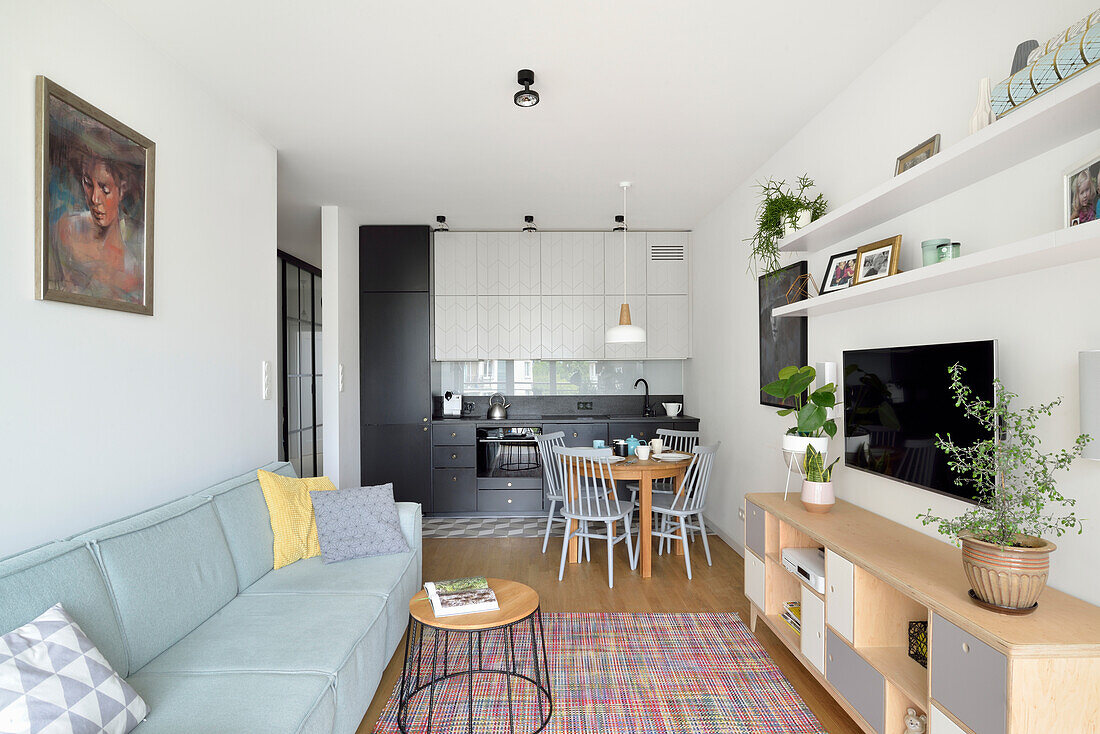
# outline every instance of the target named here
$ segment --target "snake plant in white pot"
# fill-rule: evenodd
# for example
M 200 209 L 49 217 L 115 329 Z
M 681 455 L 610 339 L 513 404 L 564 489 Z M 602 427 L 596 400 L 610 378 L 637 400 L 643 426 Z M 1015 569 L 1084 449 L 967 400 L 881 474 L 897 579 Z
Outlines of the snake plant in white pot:
M 804 479 L 802 484 L 801 499 L 803 506 L 808 512 L 822 514 L 829 512 L 835 503 L 835 496 L 832 480 L 832 471 L 839 458 L 826 466 L 824 454 L 820 453 L 811 445 L 807 447 L 804 462 Z

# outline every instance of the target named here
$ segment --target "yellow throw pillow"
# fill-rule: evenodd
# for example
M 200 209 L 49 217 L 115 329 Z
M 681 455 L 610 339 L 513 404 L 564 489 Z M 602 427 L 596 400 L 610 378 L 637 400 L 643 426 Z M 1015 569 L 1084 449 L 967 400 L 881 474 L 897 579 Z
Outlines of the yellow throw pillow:
M 269 512 L 274 538 L 274 570 L 303 559 L 318 556 L 320 552 L 318 532 L 309 491 L 327 491 L 337 489 L 327 477 L 308 478 L 300 479 L 259 470 L 257 474 Z

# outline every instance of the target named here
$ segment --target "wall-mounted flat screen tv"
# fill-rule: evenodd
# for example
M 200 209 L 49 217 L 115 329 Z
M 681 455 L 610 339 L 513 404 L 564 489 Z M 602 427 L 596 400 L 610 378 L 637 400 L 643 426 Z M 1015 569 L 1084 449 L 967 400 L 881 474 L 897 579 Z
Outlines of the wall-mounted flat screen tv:
M 846 466 L 874 473 L 974 503 L 977 496 L 971 484 L 958 485 L 944 453 L 935 446 L 935 434 L 950 435 L 957 444 L 967 445 L 989 435 L 972 419 L 967 418 L 950 393 L 948 368 L 957 362 L 967 368 L 963 379 L 978 397 L 992 402 L 996 372 L 996 342 L 992 340 L 929 345 L 853 350 L 843 352 L 843 398 Z

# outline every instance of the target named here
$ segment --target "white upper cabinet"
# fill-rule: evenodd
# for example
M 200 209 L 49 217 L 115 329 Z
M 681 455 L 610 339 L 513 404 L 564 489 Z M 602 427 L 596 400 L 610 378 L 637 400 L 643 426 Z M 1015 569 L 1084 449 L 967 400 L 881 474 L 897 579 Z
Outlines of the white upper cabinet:
M 647 343 L 642 343 L 604 344 L 604 358 L 611 360 L 644 360 L 647 356 Z M 646 296 L 642 295 L 627 295 L 627 303 L 630 308 L 632 325 L 646 329 L 647 325 Z M 605 329 L 618 324 L 623 296 L 619 295 L 605 295 L 604 300 L 604 321 Z
M 627 294 L 646 294 L 646 273 L 647 259 L 646 232 L 631 232 L 626 235 L 627 271 Z M 623 271 L 623 233 L 619 232 L 604 233 L 604 293 L 608 295 L 623 294 Z
M 646 236 L 648 254 L 646 266 L 647 293 L 651 295 L 685 295 L 689 293 L 689 285 L 690 275 L 688 258 L 689 254 L 689 232 L 648 232 Z
M 604 232 L 541 232 L 542 241 L 541 267 L 541 295 L 604 295 Z
M 477 233 L 469 232 L 436 232 L 434 236 L 434 294 L 450 296 L 472 296 L 477 294 Z
M 603 359 L 605 351 L 604 339 L 605 335 L 604 296 L 542 296 L 542 322 L 544 326 L 546 359 L 564 360 L 569 359 Z
M 478 348 L 477 353 L 478 359 L 504 359 L 521 360 L 546 358 L 545 334 L 541 309 L 541 300 L 539 296 L 479 296 L 477 300 Z
M 685 295 L 649 295 L 646 299 L 647 359 L 683 359 L 691 356 L 691 330 L 692 326 L 689 297 Z
M 478 341 L 477 298 L 473 296 L 436 295 L 433 300 L 435 305 L 434 332 L 434 345 L 435 359 L 441 361 L 459 361 L 476 360 L 478 356 Z
M 478 232 L 477 236 L 477 296 L 503 296 L 538 295 L 540 286 L 540 233 L 504 232 Z

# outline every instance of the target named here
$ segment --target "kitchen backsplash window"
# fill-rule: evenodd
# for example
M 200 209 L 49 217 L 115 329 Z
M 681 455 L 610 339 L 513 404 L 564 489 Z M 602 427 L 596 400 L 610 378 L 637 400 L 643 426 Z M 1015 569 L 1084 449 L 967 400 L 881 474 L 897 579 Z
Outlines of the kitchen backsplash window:
M 607 395 L 632 394 L 634 382 L 639 378 L 646 377 L 652 394 L 683 394 L 682 360 L 617 361 L 603 360 L 484 360 L 467 362 L 438 362 L 440 381 L 438 393 L 449 391 L 463 395 L 489 395 L 498 392 L 508 395 Z

